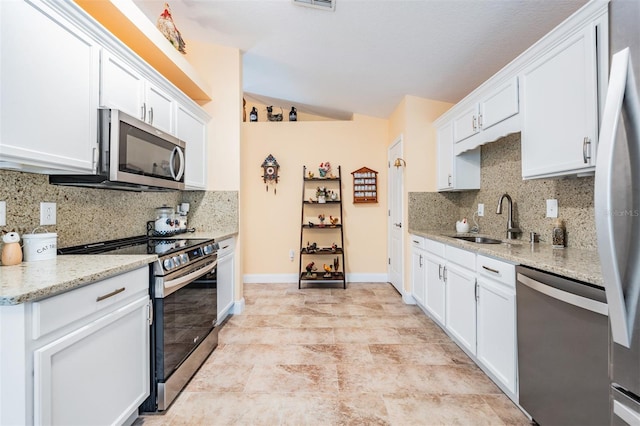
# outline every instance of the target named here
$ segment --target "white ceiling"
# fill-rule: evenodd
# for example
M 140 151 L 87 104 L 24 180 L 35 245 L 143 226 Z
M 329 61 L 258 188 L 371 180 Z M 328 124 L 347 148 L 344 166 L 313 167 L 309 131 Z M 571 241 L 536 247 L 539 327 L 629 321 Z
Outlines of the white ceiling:
M 187 44 L 190 39 L 239 48 L 243 53 L 243 85 L 246 92 L 296 103 L 385 118 L 389 117 L 405 94 L 441 101 L 457 102 L 583 5 L 588 0 L 336 0 L 335 12 L 297 6 L 290 0 L 169 0 L 174 20 Z M 133 0 L 154 23 L 162 11 L 164 0 Z

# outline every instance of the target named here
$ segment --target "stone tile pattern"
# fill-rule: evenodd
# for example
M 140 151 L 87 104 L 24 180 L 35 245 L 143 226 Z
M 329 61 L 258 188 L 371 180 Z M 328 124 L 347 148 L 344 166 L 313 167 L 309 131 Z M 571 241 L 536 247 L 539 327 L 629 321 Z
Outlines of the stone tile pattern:
M 165 414 L 139 417 L 135 425 L 380 425 L 527 425 L 529 421 L 521 412 L 473 362 L 418 307 L 404 304 L 400 296 L 390 284 L 349 284 L 347 288 L 306 288 L 298 291 L 296 284 L 245 284 L 246 311 L 233 317 L 220 331 L 219 345 Z
M 190 209 L 188 217 L 188 227 L 196 227 L 197 231 L 233 234 L 239 231 L 239 191 L 185 191 L 182 195 L 182 202 L 186 202 L 190 203 Z
M 540 234 L 542 243 L 550 244 L 551 234 L 555 219 L 546 218 L 546 199 L 554 198 L 558 200 L 559 208 L 559 217 L 564 220 L 567 231 L 567 247 L 596 249 L 595 221 L 593 201 L 594 177 L 522 180 L 521 172 L 521 155 L 520 132 L 481 147 L 481 190 L 456 193 L 409 193 L 409 227 L 413 229 L 450 229 L 455 232 L 455 222 L 466 216 L 470 221 L 479 202 L 485 204 L 485 216 L 478 219 L 481 233 L 499 238 L 506 238 L 507 209 L 503 208 L 503 214 L 497 216 L 496 211 L 499 197 L 506 192 L 514 199 L 514 219 L 523 232 L 519 238 L 528 241 L 531 230 Z
M 186 192 L 135 192 L 50 185 L 46 175 L 0 170 L 0 200 L 7 201 L 7 226 L 0 228 L 6 231 L 17 230 L 20 234 L 31 233 L 39 224 L 40 202 L 57 202 L 57 225 L 45 226 L 46 231 L 58 233 L 58 247 L 62 247 L 145 234 L 147 221 L 155 219 L 155 208 L 164 204 L 175 207 L 178 203 L 194 201 L 196 216 L 188 226 L 203 227 L 210 231 L 233 229 L 237 232 L 238 214 L 237 193 L 208 191 Z M 235 195 L 235 201 L 229 202 L 223 201 L 229 199 L 233 200 Z

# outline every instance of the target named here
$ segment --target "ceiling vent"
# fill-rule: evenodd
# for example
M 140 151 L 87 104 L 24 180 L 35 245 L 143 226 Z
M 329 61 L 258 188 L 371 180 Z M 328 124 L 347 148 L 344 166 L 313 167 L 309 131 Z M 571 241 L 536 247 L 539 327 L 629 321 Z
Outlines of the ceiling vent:
M 326 10 L 335 11 L 335 4 L 336 0 L 292 0 L 294 4 L 298 5 L 303 6 Z

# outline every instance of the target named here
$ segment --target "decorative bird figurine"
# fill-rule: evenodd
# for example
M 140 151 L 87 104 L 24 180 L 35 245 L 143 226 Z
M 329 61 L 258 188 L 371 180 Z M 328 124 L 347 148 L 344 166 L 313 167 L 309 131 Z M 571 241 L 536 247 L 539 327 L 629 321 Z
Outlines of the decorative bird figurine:
M 330 222 L 332 226 L 338 225 L 336 224 L 339 222 L 339 218 L 337 217 L 330 216 Z
M 181 54 L 186 54 L 185 48 L 186 44 L 182 38 L 180 33 L 172 19 L 171 10 L 168 3 L 164 3 L 164 10 L 160 15 L 157 21 L 157 26 L 160 31 L 171 43 Z

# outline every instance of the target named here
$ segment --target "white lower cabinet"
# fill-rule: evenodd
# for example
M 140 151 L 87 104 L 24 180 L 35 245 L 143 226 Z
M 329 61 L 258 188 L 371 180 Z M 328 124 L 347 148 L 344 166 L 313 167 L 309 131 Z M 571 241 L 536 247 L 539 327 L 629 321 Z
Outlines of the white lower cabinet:
M 0 355 L 0 424 L 93 425 L 108 425 L 130 423 L 137 415 L 138 407 L 150 394 L 150 320 L 152 316 L 149 295 L 149 269 L 146 265 L 141 268 L 83 286 L 59 295 L 18 305 L 0 306 L 0 347 L 12 349 Z
M 34 351 L 34 423 L 58 425 L 103 424 L 122 424 L 149 394 L 149 378 L 148 297 L 145 296 L 97 320 Z
M 516 303 L 515 295 L 515 265 L 499 260 L 425 238 L 426 264 L 425 278 L 426 290 L 424 307 L 429 316 L 439 324 L 447 333 L 487 374 L 513 401 L 518 402 L 517 367 Z
M 478 338 L 477 357 L 480 362 L 489 373 L 512 399 L 516 397 L 517 391 L 516 315 L 515 266 L 505 262 L 479 255 L 477 259 L 478 285 L 477 332 Z
M 412 250 L 411 254 L 412 258 L 411 266 L 411 282 L 412 294 L 417 304 L 425 309 L 426 291 L 426 253 L 424 250 L 424 238 L 422 237 L 412 235 L 411 238 Z
M 218 306 L 217 311 L 218 323 L 222 322 L 231 312 L 234 302 L 235 270 L 235 237 L 219 241 L 217 273 L 217 302 Z
M 446 289 L 446 330 L 469 352 L 476 355 L 476 278 L 474 270 L 467 269 L 464 265 L 475 267 L 475 253 L 470 252 L 447 246 L 446 251 L 447 261 L 445 273 Z M 450 259 L 458 260 L 462 263 L 456 263 Z
M 446 284 L 444 279 L 445 265 L 444 255 L 445 245 L 441 243 L 426 239 L 425 243 L 427 254 L 426 253 L 425 288 L 425 308 L 432 318 L 443 327 L 445 326 L 446 304 Z

